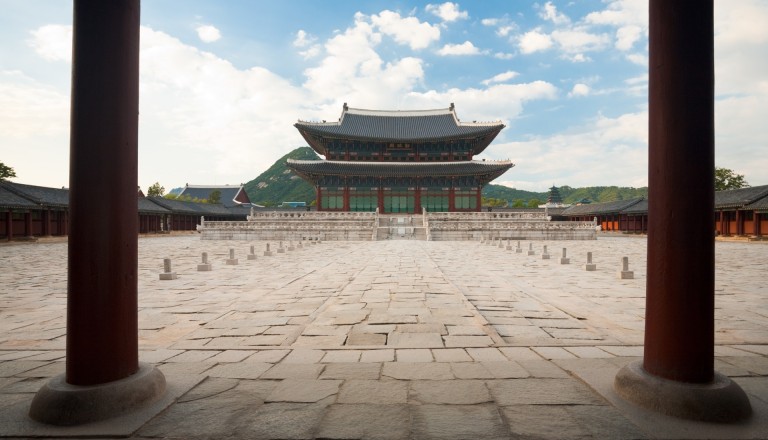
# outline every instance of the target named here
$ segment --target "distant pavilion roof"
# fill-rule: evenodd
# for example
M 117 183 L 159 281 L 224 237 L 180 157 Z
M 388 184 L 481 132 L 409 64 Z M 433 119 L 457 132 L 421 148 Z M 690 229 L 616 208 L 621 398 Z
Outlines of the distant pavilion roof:
M 47 206 L 61 208 L 67 208 L 69 200 L 69 190 L 65 188 L 54 188 L 10 182 L 7 181 L 2 184 L 7 190 L 36 204 L 42 206 Z
M 515 165 L 510 161 L 464 161 L 442 162 L 425 162 L 421 163 L 407 162 L 321 161 L 288 159 L 287 166 L 302 177 L 315 183 L 323 176 L 399 177 L 457 176 L 480 176 L 483 181 L 490 181 L 501 175 Z
M 220 191 L 220 203 L 228 208 L 236 206 L 244 203 L 248 204 L 250 201 L 242 185 L 191 185 L 187 184 L 178 196 L 188 196 L 192 198 L 203 199 L 208 199 L 213 191 Z
M 426 110 L 374 110 L 351 108 L 345 104 L 339 121 L 321 122 L 299 121 L 294 125 L 314 150 L 321 154 L 326 155 L 324 142 L 330 139 L 344 139 L 408 143 L 458 139 L 475 139 L 479 141 L 475 147 L 475 154 L 481 152 L 496 136 L 505 125 L 500 121 L 482 122 L 461 122 L 456 115 L 453 103 L 449 108 Z
M 644 198 L 640 197 L 626 200 L 620 200 L 609 202 L 595 203 L 580 205 L 574 205 L 566 209 L 562 213 L 562 215 L 569 216 L 594 215 L 603 215 L 620 213 L 644 200 Z
M 749 187 L 738 189 L 719 191 L 715 192 L 715 208 L 720 210 L 725 209 L 742 208 L 747 205 L 754 203 L 765 197 L 768 197 L 768 185 Z

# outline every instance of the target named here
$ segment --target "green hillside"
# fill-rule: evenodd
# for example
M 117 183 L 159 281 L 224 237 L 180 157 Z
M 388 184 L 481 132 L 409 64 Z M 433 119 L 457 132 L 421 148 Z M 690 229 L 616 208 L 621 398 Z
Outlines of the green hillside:
M 317 154 L 309 147 L 301 147 L 294 150 L 277 160 L 270 168 L 254 179 L 244 185 L 245 190 L 252 202 L 266 206 L 275 206 L 285 201 L 303 201 L 309 204 L 315 200 L 315 190 L 311 185 L 290 171 L 286 166 L 287 159 L 306 160 L 320 160 Z
M 275 206 L 285 201 L 303 201 L 310 205 L 315 199 L 315 189 L 305 181 L 291 172 L 285 165 L 287 159 L 310 160 L 321 160 L 310 147 L 301 147 L 294 150 L 277 160 L 271 167 L 256 178 L 246 183 L 244 187 L 250 199 L 255 203 L 267 206 Z M 564 202 L 572 204 L 588 198 L 591 202 L 605 202 L 629 199 L 637 197 L 647 197 L 648 187 L 637 188 L 606 186 L 575 188 L 562 185 L 559 189 Z M 525 204 L 530 200 L 536 199 L 543 203 L 547 198 L 548 192 L 535 192 L 516 189 L 501 185 L 489 184 L 483 188 L 483 198 L 507 200 L 511 206 L 515 200 L 522 200 Z

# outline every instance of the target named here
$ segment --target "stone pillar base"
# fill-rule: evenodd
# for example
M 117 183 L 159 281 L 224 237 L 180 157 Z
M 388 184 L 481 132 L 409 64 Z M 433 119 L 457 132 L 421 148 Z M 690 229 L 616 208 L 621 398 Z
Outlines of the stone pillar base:
M 255 254 L 248 254 L 247 256 L 247 260 L 255 260 L 257 259 L 257 255 Z
M 710 422 L 726 423 L 742 421 L 750 417 L 752 410 L 748 397 L 740 387 L 728 377 L 716 372 L 714 380 L 706 384 L 685 383 L 666 379 L 652 375 L 644 370 L 641 361 L 636 361 L 622 368 L 617 374 L 614 381 L 614 389 L 624 399 L 637 405 L 663 414 L 686 419 Z
M 200 271 L 212 271 L 212 264 L 208 263 L 202 263 L 197 265 L 197 270 Z
M 541 255 L 542 260 L 543 259 L 550 259 L 550 254 L 545 254 L 547 253 Z
M 138 371 L 132 375 L 123 379 L 102 384 L 89 386 L 82 386 L 67 384 L 64 374 L 55 377 L 42 387 L 35 396 L 30 407 L 29 416 L 39 422 L 53 425 L 66 426 L 79 425 L 108 419 L 138 410 L 160 399 L 166 391 L 166 381 L 162 372 L 150 364 L 140 363 Z
M 264 251 L 263 255 L 266 256 L 271 256 L 274 254 L 270 251 Z
M 225 259 L 226 265 L 238 265 L 239 260 L 237 259 Z
M 585 271 L 596 271 L 596 264 L 590 263 L 586 264 L 584 266 Z
M 561 258 L 560 260 L 560 264 L 570 264 L 570 259 L 568 258 Z
M 528 256 L 533 256 L 535 255 L 535 251 L 531 250 L 530 249 L 527 253 Z
M 162 280 L 174 280 L 178 278 L 176 273 L 174 272 L 165 272 L 159 274 L 159 279 Z
M 617 272 L 618 279 L 634 279 L 634 272 L 632 271 L 621 271 Z

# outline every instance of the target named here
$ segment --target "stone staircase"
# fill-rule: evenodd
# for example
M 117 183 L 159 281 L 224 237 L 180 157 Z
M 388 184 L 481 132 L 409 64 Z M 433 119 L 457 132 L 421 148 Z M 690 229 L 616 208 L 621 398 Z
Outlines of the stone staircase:
M 387 214 L 379 216 L 379 225 L 376 236 L 376 240 L 426 240 L 427 236 L 426 229 L 423 225 L 423 215 L 401 214 Z

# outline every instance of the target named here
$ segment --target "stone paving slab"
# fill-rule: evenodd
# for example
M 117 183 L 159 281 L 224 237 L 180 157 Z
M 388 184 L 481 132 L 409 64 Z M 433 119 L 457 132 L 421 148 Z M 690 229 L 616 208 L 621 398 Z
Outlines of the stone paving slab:
M 329 242 L 230 266 L 224 265 L 230 246 L 245 254 L 251 244 L 262 250 L 267 242 L 203 242 L 193 235 L 139 240 L 140 359 L 157 364 L 172 385 L 168 409 L 130 425 L 134 438 L 573 438 L 616 438 L 695 437 L 691 432 L 723 438 L 766 438 L 768 414 L 768 294 L 762 261 L 768 261 L 768 245 L 717 242 L 716 327 L 716 368 L 740 383 L 755 404 L 758 422 L 708 431 L 701 425 L 646 413 L 612 396 L 610 385 L 618 368 L 643 355 L 645 239 L 604 237 L 592 242 L 546 242 L 550 249 L 567 248 L 573 264 L 567 265 L 472 242 Z M 33 395 L 50 377 L 63 371 L 66 305 L 66 243 L 0 246 L 0 260 L 8 269 L 0 272 L 0 436 L 130 436 L 126 428 L 105 423 L 63 431 L 33 426 L 24 414 Z M 635 280 L 617 280 L 615 274 L 622 256 L 629 256 Z M 178 280 L 159 281 L 163 257 L 172 257 Z M 202 251 L 208 252 L 214 268 L 212 272 L 196 272 Z M 599 270 L 584 272 L 580 259 L 591 250 Z M 533 243 L 539 254 L 543 242 Z

